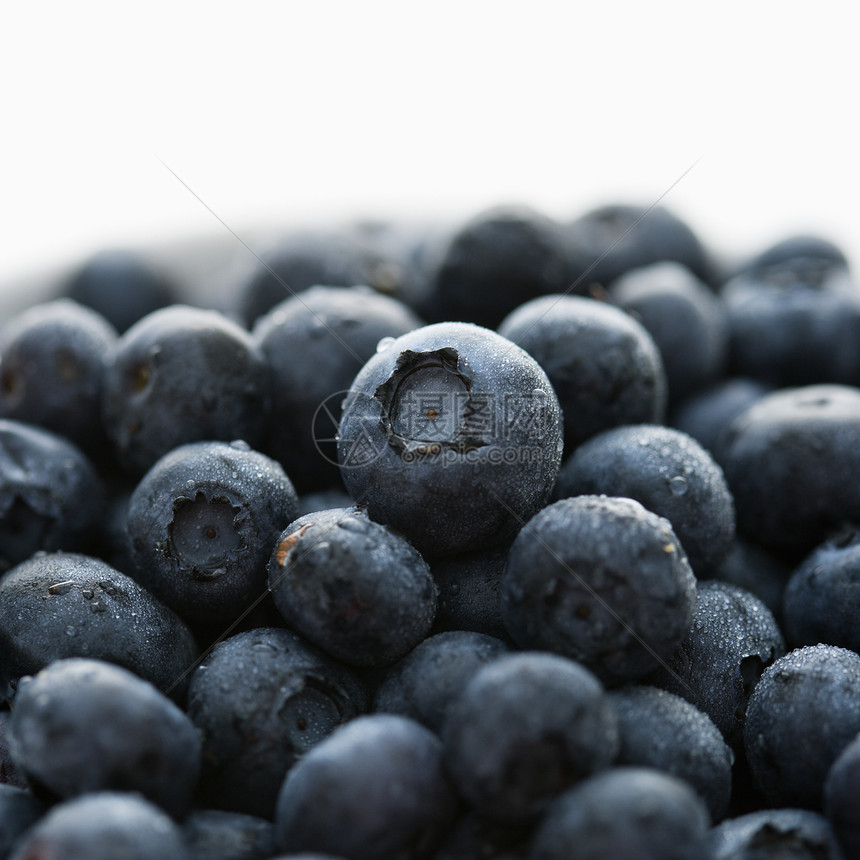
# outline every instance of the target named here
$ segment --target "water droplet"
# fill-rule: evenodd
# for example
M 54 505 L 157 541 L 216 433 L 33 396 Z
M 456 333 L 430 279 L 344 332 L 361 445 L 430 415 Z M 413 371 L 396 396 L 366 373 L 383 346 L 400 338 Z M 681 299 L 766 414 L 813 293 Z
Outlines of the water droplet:
M 395 338 L 390 336 L 381 338 L 376 347 L 376 352 L 379 353 L 383 352 L 388 349 L 395 340 Z
M 537 401 L 539 405 L 545 404 L 549 399 L 548 395 L 544 390 L 539 388 L 535 388 L 532 392 L 532 397 Z
M 194 480 L 190 479 L 185 482 L 185 487 L 190 490 L 194 488 L 195 484 Z
M 65 628 L 65 633 L 66 635 L 71 637 L 76 635 L 76 628 L 70 625 Z
M 687 491 L 688 487 L 687 480 L 682 476 L 678 475 L 673 477 L 669 480 L 669 488 L 672 494 L 678 496 L 684 495 Z
M 251 450 L 248 443 L 241 439 L 230 441 L 229 445 L 232 449 L 243 451 L 247 451 Z

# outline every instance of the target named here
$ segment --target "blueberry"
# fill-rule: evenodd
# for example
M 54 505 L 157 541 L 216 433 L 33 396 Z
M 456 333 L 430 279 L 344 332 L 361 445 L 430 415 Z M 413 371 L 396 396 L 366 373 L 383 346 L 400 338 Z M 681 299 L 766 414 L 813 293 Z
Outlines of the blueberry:
M 647 768 L 617 767 L 596 775 L 576 786 L 558 799 L 539 826 L 533 840 L 528 860 L 565 860 L 574 856 L 579 860 L 606 860 L 610 858 L 629 858 L 633 860 L 702 860 L 707 857 L 708 814 L 704 803 L 686 783 L 672 776 Z
M 714 860 L 761 860 L 787 858 L 799 860 L 842 860 L 834 834 L 824 817 L 812 811 L 799 809 L 765 809 L 725 821 L 712 830 L 710 837 L 710 857 Z
M 782 635 L 767 607 L 754 595 L 728 583 L 711 581 L 698 584 L 695 613 L 686 635 L 676 652 L 649 678 L 649 682 L 685 698 L 711 718 L 731 746 L 740 748 L 748 700 L 765 669 L 784 654 L 785 648 Z
M 699 577 L 712 576 L 728 552 L 735 530 L 734 506 L 723 472 L 710 455 L 693 439 L 680 431 L 655 425 L 633 425 L 605 431 L 591 438 L 574 451 L 561 470 L 555 492 L 558 498 L 590 494 L 604 494 L 635 499 L 648 509 L 669 520 L 684 549 L 693 571 Z
M 795 650 L 775 662 L 762 676 L 749 701 L 744 736 L 747 758 L 755 781 L 769 805 L 792 805 L 815 809 L 820 808 L 824 783 L 831 764 L 860 731 L 860 655 L 839 647 L 820 644 Z
M 13 760 L 29 779 L 56 797 L 65 798 L 98 791 L 137 791 L 176 817 L 188 812 L 200 769 L 200 741 L 194 726 L 184 713 L 152 685 L 122 668 L 97 660 L 75 658 L 57 661 L 22 683 L 15 698 L 10 734 Z
M 196 810 L 189 815 L 183 826 L 183 834 L 189 854 L 189 860 L 267 860 L 274 856 L 275 848 L 274 825 L 270 822 L 252 815 L 214 810 Z
M 499 326 L 499 332 L 527 351 L 545 370 L 559 398 L 564 417 L 564 439 L 567 453 L 595 433 L 615 426 L 644 422 L 658 422 L 663 419 L 666 405 L 666 378 L 662 360 L 654 340 L 642 325 L 618 308 L 602 302 L 575 296 L 548 295 L 524 304 L 511 313 Z
M 400 336 L 420 326 L 422 322 L 402 303 L 363 287 L 348 288 L 315 286 L 278 304 L 255 325 L 253 339 L 270 364 L 272 384 L 271 413 L 265 449 L 283 465 L 302 491 L 340 483 L 336 466 L 337 456 L 334 442 L 344 394 L 363 364 L 375 354 L 377 346 L 383 339 Z
M 32 860 L 56 857 L 65 860 L 144 860 L 190 860 L 180 827 L 157 807 L 137 795 L 125 793 L 98 792 L 58 804 L 24 835 L 10 860 Z
M 103 424 L 122 464 L 132 472 L 142 473 L 163 455 L 179 445 L 195 441 L 244 439 L 251 447 L 260 447 L 268 405 L 268 367 L 247 332 L 218 312 L 176 305 L 148 314 L 121 337 L 106 373 L 103 406 Z
M 441 257 L 434 279 L 436 306 L 440 315 L 437 319 L 470 322 L 494 329 L 505 315 L 521 304 L 542 294 L 563 292 L 572 282 L 572 265 L 560 225 L 532 209 L 521 206 L 505 206 L 482 212 L 472 218 L 453 234 Z
M 8 858 L 18 838 L 39 820 L 45 811 L 44 804 L 33 796 L 30 792 L 14 786 L 0 783 L 0 857 Z
M 180 699 L 185 689 L 184 676 L 198 654 L 192 635 L 176 615 L 130 578 L 98 559 L 71 553 L 37 555 L 8 572 L 0 581 L 0 680 L 5 685 L 27 674 L 35 673 L 55 660 L 68 657 L 90 657 L 113 662 L 134 672 L 160 689 Z
M 667 380 L 668 402 L 670 407 L 718 379 L 722 373 L 728 344 L 728 330 L 725 310 L 719 298 L 687 269 L 678 263 L 659 263 L 629 271 L 612 284 L 608 294 L 609 300 L 632 315 L 651 335 L 660 353 Z
M 285 852 L 317 852 L 365 860 L 394 860 L 398 858 L 428 859 L 453 822 L 457 809 L 457 799 L 443 771 L 441 742 L 432 732 L 408 718 L 382 714 L 356 718 L 308 752 L 288 773 L 279 796 L 276 821 L 279 846 Z
M 239 442 L 200 442 L 181 446 L 159 459 L 140 481 L 130 499 L 127 517 L 127 531 L 138 580 L 181 616 L 193 620 L 226 621 L 246 610 L 266 590 L 265 564 L 280 533 L 296 516 L 299 502 L 291 482 L 277 462 Z
M 238 316 L 251 328 L 257 319 L 288 298 L 316 285 L 336 287 L 368 286 L 389 294 L 398 292 L 403 280 L 409 275 L 390 254 L 364 240 L 354 230 L 330 230 L 297 230 L 280 241 L 265 254 L 248 279 L 238 286 L 235 302 Z
M 695 599 L 695 579 L 683 551 L 669 523 L 631 499 L 585 496 L 558 501 L 537 514 L 515 539 L 502 580 L 502 613 L 511 637 L 523 648 L 552 650 L 582 662 L 605 683 L 618 684 L 638 678 L 667 660 L 679 645 L 691 623 Z
M 108 320 L 117 331 L 124 332 L 144 316 L 176 301 L 176 287 L 172 284 L 148 262 L 133 252 L 123 250 L 101 251 L 89 259 L 74 271 L 63 286 L 64 295 L 85 306 L 92 308 Z
M 339 433 L 338 452 L 344 482 L 356 502 L 367 505 L 370 516 L 399 530 L 427 557 L 454 555 L 499 544 L 513 536 L 523 523 L 545 504 L 558 473 L 562 448 L 560 411 L 557 398 L 544 372 L 532 358 L 505 338 L 477 326 L 459 323 L 442 323 L 421 328 L 397 339 L 368 361 L 353 383 L 345 405 Z
M 786 638 L 792 646 L 812 645 L 824 643 L 860 651 L 860 536 L 853 530 L 827 541 L 815 549 L 795 570 L 787 584 L 784 597 Z
M 0 571 L 23 561 L 36 552 L 62 549 L 87 550 L 96 531 L 104 502 L 103 485 L 89 459 L 73 444 L 49 431 L 9 419 L 0 419 Z
M 0 416 L 38 425 L 64 436 L 93 456 L 106 446 L 101 420 L 101 399 L 104 374 L 117 338 L 116 330 L 97 313 L 70 300 L 58 300 L 32 307 L 6 322 L 0 336 Z
M 466 630 L 485 634 L 506 641 L 510 638 L 502 618 L 500 593 L 501 579 L 510 547 L 507 542 L 499 546 L 480 551 L 435 560 L 431 565 L 431 571 L 439 590 L 439 599 L 433 632 L 441 632 L 449 630 Z
M 499 657 L 478 671 L 451 707 L 444 724 L 445 763 L 460 793 L 481 815 L 503 822 L 526 822 L 536 819 L 553 799 L 576 782 L 611 763 L 618 749 L 617 727 L 614 711 L 599 681 L 583 667 L 556 654 L 522 653 Z
M 299 758 L 341 724 L 366 711 L 369 698 L 362 682 L 348 669 L 329 658 L 288 630 L 261 628 L 235 635 L 218 644 L 192 674 L 188 695 L 188 715 L 201 733 L 203 744 L 203 768 L 202 791 L 207 805 L 272 818 L 277 795 L 287 771 Z
M 671 417 L 669 424 L 695 438 L 722 466 L 721 445 L 724 432 L 735 418 L 769 391 L 768 387 L 758 381 L 742 378 L 728 378 L 690 397 L 680 404 Z
M 269 590 L 287 623 L 327 653 L 351 665 L 372 667 L 389 664 L 400 658 L 427 636 L 435 614 L 437 591 L 428 566 L 415 549 L 401 536 L 368 518 L 363 509 L 351 508 L 319 512 L 297 519 L 279 537 L 269 562 Z
M 824 541 L 830 531 L 846 523 L 860 522 L 860 390 L 848 386 L 818 385 L 776 391 L 761 398 L 736 418 L 726 432 L 721 460 L 729 487 L 735 500 L 738 530 L 754 541 L 772 549 L 805 554 Z
M 388 670 L 374 698 L 374 711 L 399 714 L 414 719 L 439 734 L 450 708 L 474 675 L 487 663 L 508 652 L 507 644 L 490 636 L 466 631 L 451 631 L 428 637 Z
M 567 229 L 567 239 L 577 257 L 588 261 L 588 267 L 579 277 L 579 291 L 585 293 L 589 285 L 596 283 L 605 287 L 630 270 L 655 263 L 670 261 L 682 264 L 701 279 L 708 280 L 711 273 L 711 264 L 699 239 L 686 223 L 662 206 L 644 206 L 627 203 L 618 203 L 600 206 L 585 213 L 572 222 Z
M 741 267 L 741 273 L 753 273 L 775 283 L 795 283 L 802 281 L 814 286 L 846 286 L 849 264 L 844 252 L 833 242 L 821 236 L 806 234 L 798 234 L 783 239 L 754 256 Z
M 857 813 L 860 794 L 860 734 L 841 751 L 828 772 L 824 786 L 824 810 L 836 836 L 846 859 L 860 856 L 860 820 Z
M 829 382 L 860 384 L 860 300 L 853 292 L 822 288 L 802 280 L 794 285 L 774 282 L 754 273 L 739 276 L 728 282 L 721 291 L 728 316 L 729 334 L 729 373 L 749 377 L 777 387 L 795 386 Z
M 707 715 L 679 696 L 651 686 L 629 685 L 611 692 L 610 699 L 618 719 L 620 746 L 616 764 L 650 767 L 670 774 L 688 782 L 706 803 L 712 820 L 720 820 L 726 812 L 731 794 L 733 754 L 715 725 Z

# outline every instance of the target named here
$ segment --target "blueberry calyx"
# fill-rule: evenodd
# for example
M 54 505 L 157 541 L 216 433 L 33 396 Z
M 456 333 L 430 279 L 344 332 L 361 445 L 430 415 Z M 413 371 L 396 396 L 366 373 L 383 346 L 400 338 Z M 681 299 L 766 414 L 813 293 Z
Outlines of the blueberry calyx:
M 472 410 L 471 381 L 459 368 L 459 353 L 452 346 L 426 351 L 403 350 L 398 357 L 395 370 L 386 381 L 375 388 L 374 399 L 381 404 L 380 426 L 385 434 L 387 443 L 404 461 L 409 462 L 420 456 L 439 454 L 444 450 L 453 450 L 460 454 L 485 446 L 487 442 L 470 432 L 470 415 Z
M 233 505 L 229 499 L 221 495 L 210 498 L 202 491 L 198 491 L 193 499 L 182 497 L 175 499 L 173 507 L 173 517 L 168 530 L 168 542 L 167 553 L 172 557 L 197 580 L 214 580 L 226 572 L 229 562 L 234 561 L 246 548 L 242 526 L 241 509 Z

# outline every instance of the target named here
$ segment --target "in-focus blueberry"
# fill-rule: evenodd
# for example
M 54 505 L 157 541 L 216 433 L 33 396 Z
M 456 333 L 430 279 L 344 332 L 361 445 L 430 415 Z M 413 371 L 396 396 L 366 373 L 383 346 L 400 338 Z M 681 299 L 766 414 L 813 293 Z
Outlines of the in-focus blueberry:
M 368 361 L 355 379 L 345 404 L 339 432 L 338 453 L 343 480 L 356 502 L 367 506 L 370 517 L 398 529 L 428 558 L 482 549 L 508 540 L 546 501 L 558 474 L 562 451 L 561 418 L 558 400 L 547 377 L 535 360 L 514 344 L 492 331 L 464 323 L 442 323 L 421 328 L 397 339 Z
M 553 503 L 534 517 L 515 539 L 502 580 L 502 614 L 511 637 L 523 648 L 551 650 L 581 662 L 607 684 L 619 684 L 640 677 L 671 657 L 690 627 L 695 600 L 695 579 L 683 550 L 668 521 L 649 511 L 633 499 L 599 496 L 582 496 Z

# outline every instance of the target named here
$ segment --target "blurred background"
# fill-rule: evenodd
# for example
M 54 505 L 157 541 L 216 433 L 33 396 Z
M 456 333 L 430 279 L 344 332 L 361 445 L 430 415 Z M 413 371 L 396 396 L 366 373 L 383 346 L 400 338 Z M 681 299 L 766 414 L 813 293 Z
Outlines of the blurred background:
M 495 203 L 524 203 L 566 221 L 603 202 L 661 203 L 688 222 L 708 246 L 729 257 L 748 255 L 794 231 L 827 235 L 856 260 L 860 243 L 855 37 L 845 5 L 729 2 L 708 7 L 678 2 L 576 4 L 475 2 L 169 3 L 6 4 L 0 16 L 2 95 L 0 211 L 0 286 L 6 296 L 24 296 L 51 274 L 105 247 L 150 248 L 189 259 L 214 282 L 240 257 L 264 252 L 272 233 L 294 226 L 361 217 L 455 222 Z

